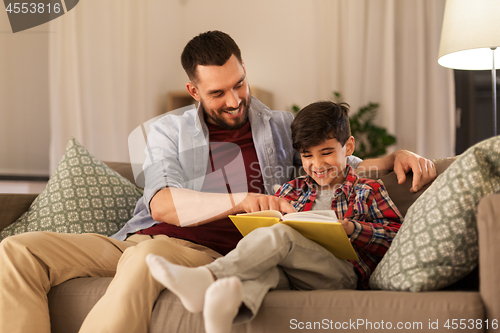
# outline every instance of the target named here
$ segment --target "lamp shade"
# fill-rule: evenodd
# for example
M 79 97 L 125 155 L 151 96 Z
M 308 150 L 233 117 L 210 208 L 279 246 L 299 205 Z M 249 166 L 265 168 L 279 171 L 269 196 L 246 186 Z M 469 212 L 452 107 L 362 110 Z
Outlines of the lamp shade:
M 478 70 L 492 69 L 493 65 L 492 53 L 491 48 L 498 48 L 494 51 L 496 64 L 500 64 L 500 28 L 500 0 L 447 0 L 445 10 L 439 51 L 438 62 L 441 66 L 457 69 Z

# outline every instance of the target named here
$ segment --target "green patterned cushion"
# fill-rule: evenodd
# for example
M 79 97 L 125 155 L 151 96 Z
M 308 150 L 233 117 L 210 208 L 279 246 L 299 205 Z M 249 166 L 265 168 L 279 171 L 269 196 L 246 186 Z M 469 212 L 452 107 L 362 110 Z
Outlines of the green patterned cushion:
M 409 291 L 424 291 L 437 290 L 452 284 L 470 273 L 478 265 L 478 239 L 476 221 L 476 211 L 479 200 L 489 194 L 500 192 L 500 137 L 494 137 L 470 148 L 464 153 L 442 174 L 434 182 L 415 202 L 410 208 L 402 226 L 388 251 L 370 278 L 370 287 L 374 289 Z
M 73 138 L 69 142 L 65 153 L 54 174 L 49 180 L 46 188 L 34 201 L 27 212 L 22 215 L 18 220 L 4 229 L 0 233 L 0 240 L 11 235 L 32 231 L 49 231 L 65 233 L 97 233 L 108 236 L 114 234 L 131 218 L 137 201 L 142 195 L 141 191 L 127 180 L 95 158 Z

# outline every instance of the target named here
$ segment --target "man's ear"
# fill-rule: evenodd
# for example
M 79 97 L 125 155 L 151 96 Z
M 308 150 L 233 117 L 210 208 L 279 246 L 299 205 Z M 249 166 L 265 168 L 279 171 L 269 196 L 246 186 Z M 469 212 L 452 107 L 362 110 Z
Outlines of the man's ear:
M 345 145 L 346 147 L 346 156 L 348 156 L 352 155 L 355 149 L 355 141 L 353 136 L 350 136 L 348 140 L 347 140 Z
M 191 82 L 187 82 L 186 84 L 186 88 L 188 92 L 196 101 L 200 102 L 201 98 L 200 98 L 198 90 L 195 85 Z

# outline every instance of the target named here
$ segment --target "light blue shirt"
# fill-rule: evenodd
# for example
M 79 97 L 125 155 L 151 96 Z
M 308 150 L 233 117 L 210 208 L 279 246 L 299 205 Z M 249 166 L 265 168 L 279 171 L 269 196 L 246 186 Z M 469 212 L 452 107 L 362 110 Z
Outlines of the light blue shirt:
M 209 157 L 209 132 L 202 113 L 202 107 L 170 112 L 152 124 L 148 136 L 146 151 L 146 160 L 143 166 L 145 178 L 144 196 L 138 201 L 132 218 L 119 232 L 112 236 L 117 239 L 124 240 L 130 234 L 150 227 L 158 223 L 151 216 L 149 209 L 149 204 L 153 196 L 160 190 L 167 187 L 186 188 L 191 190 L 200 191 L 203 185 Z M 264 184 L 264 188 L 267 194 L 274 194 L 273 187 L 289 181 L 294 175 L 295 167 L 301 164 L 299 154 L 292 148 L 291 132 L 290 125 L 294 118 L 291 113 L 282 111 L 272 111 L 258 100 L 252 96 L 249 109 L 249 119 L 254 143 Z M 348 161 L 355 169 L 361 160 L 355 157 L 349 157 Z

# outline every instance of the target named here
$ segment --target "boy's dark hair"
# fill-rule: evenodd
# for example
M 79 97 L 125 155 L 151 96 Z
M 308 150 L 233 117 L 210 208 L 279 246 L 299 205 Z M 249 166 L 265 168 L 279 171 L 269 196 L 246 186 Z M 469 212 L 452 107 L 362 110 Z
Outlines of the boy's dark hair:
M 240 49 L 232 38 L 226 33 L 219 31 L 207 31 L 193 38 L 185 47 L 181 56 L 181 63 L 190 80 L 193 81 L 197 80 L 196 69 L 198 65 L 208 66 L 212 65 L 221 66 L 225 64 L 234 53 L 241 65 L 242 63 Z
M 298 114 L 291 125 L 293 148 L 301 152 L 311 147 L 316 146 L 322 143 L 326 140 L 334 138 L 344 146 L 351 135 L 349 120 L 349 105 L 345 103 L 338 104 L 330 101 L 319 101 L 311 104 L 303 108 Z

